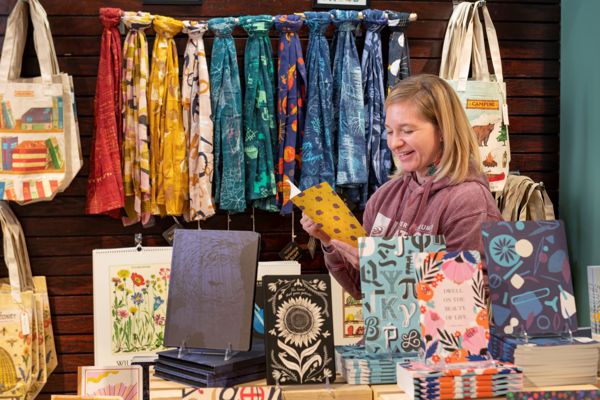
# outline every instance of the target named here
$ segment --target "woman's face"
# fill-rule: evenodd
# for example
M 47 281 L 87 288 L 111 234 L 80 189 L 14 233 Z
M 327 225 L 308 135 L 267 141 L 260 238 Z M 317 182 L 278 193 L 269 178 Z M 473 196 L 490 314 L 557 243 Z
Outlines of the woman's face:
M 438 128 L 424 118 L 416 106 L 411 101 L 403 101 L 387 107 L 385 126 L 387 133 L 387 143 L 400 169 L 405 172 L 415 172 L 421 183 L 427 175 L 429 166 L 441 156 L 442 147 L 441 134 Z

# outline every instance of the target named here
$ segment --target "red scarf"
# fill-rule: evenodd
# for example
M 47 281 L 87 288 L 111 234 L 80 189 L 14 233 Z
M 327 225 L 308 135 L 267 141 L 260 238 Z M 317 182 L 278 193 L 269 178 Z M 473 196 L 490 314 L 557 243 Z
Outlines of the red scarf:
M 121 10 L 117 8 L 100 8 L 100 20 L 104 27 L 101 42 L 101 49 L 96 86 L 95 105 L 95 117 L 94 121 L 95 129 L 90 157 L 90 170 L 88 182 L 86 209 L 86 214 L 106 214 L 114 218 L 120 218 L 121 214 L 120 210 L 124 205 L 124 198 L 121 167 L 121 148 L 122 132 L 121 109 L 121 78 L 122 56 L 120 34 L 117 28 L 122 14 Z

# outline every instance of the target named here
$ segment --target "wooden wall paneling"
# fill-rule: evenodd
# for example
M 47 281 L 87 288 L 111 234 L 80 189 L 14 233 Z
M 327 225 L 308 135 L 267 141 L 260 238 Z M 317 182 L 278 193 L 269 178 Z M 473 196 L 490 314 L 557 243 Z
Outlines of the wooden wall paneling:
M 47 399 L 51 393 L 72 393 L 76 391 L 76 366 L 93 363 L 93 311 L 91 251 L 96 248 L 127 247 L 133 245 L 133 233 L 144 232 L 144 245 L 166 245 L 160 233 L 174 222 L 170 219 L 157 219 L 155 226 L 143 229 L 139 226 L 123 227 L 120 222 L 103 216 L 85 216 L 84 211 L 90 148 L 93 129 L 93 100 L 102 28 L 98 20 L 98 8 L 106 6 L 119 7 L 125 10 L 141 10 L 181 18 L 205 18 L 259 13 L 282 14 L 311 9 L 312 0 L 291 0 L 250 2 L 237 0 L 225 2 L 205 0 L 201 6 L 143 6 L 139 0 L 91 0 L 74 2 L 66 0 L 40 0 L 48 13 L 61 68 L 74 75 L 75 86 L 83 150 L 86 164 L 70 187 L 52 202 L 13 207 L 24 228 L 34 274 L 47 276 L 53 320 L 60 365 L 51 376 L 40 398 Z M 498 33 L 507 85 L 512 156 L 511 168 L 545 183 L 555 205 L 558 197 L 559 115 L 560 0 L 495 0 L 487 3 Z M 417 12 L 418 20 L 410 25 L 407 32 L 411 52 L 413 73 L 437 73 L 446 24 L 452 10 L 452 2 L 445 0 L 384 1 L 371 0 L 371 8 Z M 290 239 L 292 218 L 256 211 L 255 216 L 256 229 L 262 234 L 262 260 L 277 260 L 277 253 Z M 0 3 L 0 43 L 3 43 L 8 14 L 17 0 L 5 0 Z M 24 73 L 31 75 L 39 72 L 32 44 L 28 43 L 25 53 Z M 321 253 L 313 260 L 306 254 L 302 261 L 303 272 L 324 272 Z M 231 229 L 252 229 L 251 212 L 231 216 Z M 227 229 L 227 215 L 221 212 L 201 225 L 205 229 Z M 238 27 L 234 32 L 237 53 L 242 69 L 246 34 Z M 295 212 L 295 223 L 299 244 L 306 245 L 307 235 L 300 231 L 299 214 Z M 208 58 L 211 54 L 214 36 L 209 31 L 205 36 Z M 176 37 L 179 54 L 183 52 L 186 41 L 184 34 Z M 276 57 L 277 35 L 273 30 L 270 35 L 274 57 Z M 304 28 L 300 34 L 304 50 L 308 41 L 308 31 Z M 151 45 L 155 34 L 149 29 L 148 36 Z M 382 42 L 387 45 L 385 33 Z

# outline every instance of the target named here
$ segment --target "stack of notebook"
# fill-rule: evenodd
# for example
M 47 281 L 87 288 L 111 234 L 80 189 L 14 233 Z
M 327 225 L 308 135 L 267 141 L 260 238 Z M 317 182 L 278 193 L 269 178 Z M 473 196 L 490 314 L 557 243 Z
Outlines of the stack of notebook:
M 525 387 L 555 385 L 595 384 L 597 380 L 600 344 L 586 336 L 580 336 L 577 332 L 571 340 L 564 337 L 536 337 L 527 339 L 504 336 L 493 334 L 490 341 L 490 346 L 492 354 L 496 359 L 509 362 L 514 362 L 524 369 Z
M 336 346 L 336 367 L 347 383 L 354 384 L 387 384 L 396 383 L 396 364 L 399 362 L 405 362 L 411 359 L 404 357 L 398 357 L 398 354 L 382 356 L 377 356 L 367 353 L 364 346 Z
M 224 354 L 208 354 L 195 350 L 189 350 L 180 356 L 178 349 L 164 351 L 158 353 L 158 358 L 155 367 L 155 375 L 160 377 L 196 387 L 220 387 L 231 386 L 259 379 L 264 378 L 266 369 L 265 360 L 264 343 L 255 340 L 251 351 L 235 353 L 229 360 L 225 360 Z
M 521 390 L 523 386 L 523 377 L 521 369 L 512 364 L 486 361 L 475 363 L 447 365 L 447 367 L 416 362 L 401 363 L 397 364 L 397 379 L 398 385 L 410 398 L 419 399 L 448 399 L 479 398 L 500 396 L 512 392 Z

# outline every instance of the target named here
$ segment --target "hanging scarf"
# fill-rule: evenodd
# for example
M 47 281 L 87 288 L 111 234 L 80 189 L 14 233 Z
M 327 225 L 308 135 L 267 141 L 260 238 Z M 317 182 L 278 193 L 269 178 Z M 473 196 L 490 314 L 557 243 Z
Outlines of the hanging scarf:
M 292 212 L 293 206 L 290 200 L 289 186 L 284 184 L 286 176 L 292 182 L 296 184 L 300 173 L 302 157 L 302 144 L 304 132 L 304 125 L 306 86 L 306 74 L 305 65 L 298 33 L 303 23 L 299 15 L 281 15 L 275 18 L 275 26 L 279 34 L 278 66 L 278 113 L 279 121 L 277 177 L 278 203 L 281 207 L 281 214 L 286 215 Z
M 183 215 L 188 203 L 188 173 L 186 153 L 186 140 L 183 126 L 180 99 L 179 71 L 177 50 L 173 37 L 183 29 L 183 23 L 170 17 L 156 16 L 153 23 L 156 34 L 152 57 L 152 64 L 149 87 L 150 97 L 149 105 L 151 140 L 151 159 L 152 197 L 153 213 L 163 215 Z
M 125 199 L 125 209 L 127 216 L 123 218 L 124 225 L 129 225 L 140 222 L 145 226 L 150 221 L 152 209 L 150 197 L 150 166 L 148 127 L 147 88 L 149 72 L 148 46 L 144 30 L 152 24 L 152 17 L 149 13 L 141 12 L 125 12 L 121 20 L 129 30 L 125 40 L 123 50 L 123 71 L 122 88 L 123 110 L 123 180 Z
M 241 90 L 235 45 L 231 32 L 236 25 L 235 18 L 215 18 L 208 21 L 208 25 L 215 35 L 212 52 L 210 75 L 211 89 L 211 103 L 213 112 L 214 132 L 214 197 L 220 208 L 232 212 L 241 212 L 245 210 L 246 204 L 244 192 L 244 171 L 242 141 L 242 105 Z
M 334 135 L 337 145 L 337 174 L 336 185 L 357 188 L 368 182 L 368 173 L 366 160 L 365 124 L 361 69 L 355 41 L 354 32 L 359 22 L 357 11 L 341 10 L 333 10 L 334 22 L 336 27 L 335 38 L 335 54 L 333 64 L 333 96 L 334 118 Z M 358 203 L 359 197 L 355 196 L 351 200 Z
M 383 11 L 377 10 L 363 10 L 364 22 L 367 29 L 362 57 L 363 89 L 365 97 L 365 121 L 367 150 L 366 157 L 369 170 L 369 184 L 364 186 L 361 195 L 361 209 L 365 206 L 368 196 L 388 180 L 392 165 L 391 153 L 387 145 L 387 136 L 384 128 L 385 123 L 384 102 L 385 96 L 381 38 L 381 31 L 387 24 L 387 20 Z
M 410 63 L 409 48 L 405 34 L 405 30 L 409 24 L 409 13 L 398 12 L 386 10 L 388 21 L 388 25 L 391 31 L 389 39 L 389 57 L 388 66 L 387 85 L 388 93 L 397 82 L 410 76 Z
M 300 189 L 303 190 L 322 182 L 326 181 L 335 188 L 334 154 L 332 130 L 333 111 L 332 106 L 332 76 L 328 42 L 325 37 L 325 33 L 331 21 L 330 12 L 305 12 L 305 23 L 309 28 L 310 32 L 306 60 L 307 80 L 308 85 L 307 96 L 307 107 L 304 138 L 302 145 L 302 165 L 300 183 Z
M 182 86 L 183 123 L 187 139 L 189 172 L 189 212 L 185 216 L 185 220 L 203 220 L 215 214 L 212 198 L 213 144 L 213 123 L 211 119 L 211 112 L 209 78 L 203 36 L 207 29 L 207 24 L 203 22 L 199 23 L 195 21 L 184 21 L 184 27 L 183 32 L 189 34 L 184 59 Z
M 244 143 L 246 180 L 246 198 L 254 207 L 269 211 L 278 211 L 275 197 L 276 193 L 275 169 L 274 158 L 276 133 L 274 103 L 274 90 L 273 86 L 274 70 L 272 59 L 272 49 L 268 35 L 269 31 L 273 24 L 271 15 L 261 15 L 240 17 L 240 24 L 249 35 L 246 45 L 244 61 L 245 70 L 244 129 Z
M 120 210 L 124 205 L 123 185 L 121 171 L 121 157 L 120 153 L 121 125 L 120 117 L 121 109 L 120 87 L 121 77 L 121 51 L 120 34 L 117 28 L 122 12 L 119 8 L 100 8 L 100 20 L 104 28 L 101 41 L 101 48 L 96 85 L 94 122 L 95 128 L 90 159 L 90 171 L 88 181 L 86 208 L 86 214 L 107 214 L 114 218 L 120 218 Z

